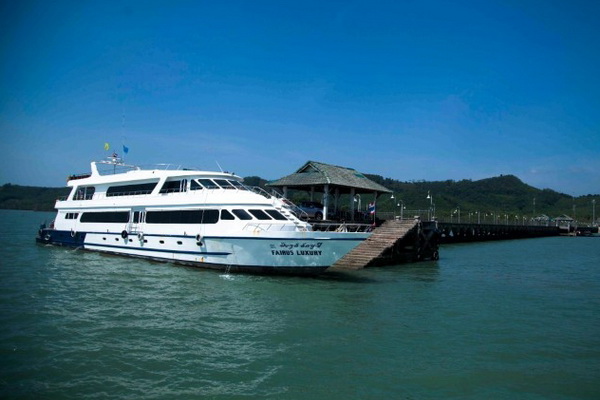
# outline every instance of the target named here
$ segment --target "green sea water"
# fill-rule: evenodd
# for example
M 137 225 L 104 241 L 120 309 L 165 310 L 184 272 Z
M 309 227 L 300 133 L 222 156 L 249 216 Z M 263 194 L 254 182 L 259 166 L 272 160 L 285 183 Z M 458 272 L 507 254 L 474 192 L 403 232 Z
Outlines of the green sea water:
M 52 213 L 0 211 L 0 399 L 427 399 L 600 399 L 600 238 L 561 237 L 442 246 L 439 261 L 370 269 L 349 273 L 327 273 L 315 278 L 238 275 L 35 244 L 34 237 L 40 222 L 54 218 Z

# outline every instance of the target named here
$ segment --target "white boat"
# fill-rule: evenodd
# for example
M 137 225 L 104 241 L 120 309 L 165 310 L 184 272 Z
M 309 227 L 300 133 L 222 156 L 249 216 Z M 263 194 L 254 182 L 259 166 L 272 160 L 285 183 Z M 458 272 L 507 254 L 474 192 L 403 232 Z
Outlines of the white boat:
M 370 232 L 324 231 L 315 231 L 309 223 L 296 217 L 287 200 L 275 195 L 254 190 L 244 185 L 240 177 L 230 173 L 183 169 L 161 168 L 144 169 L 126 164 L 115 155 L 107 160 L 91 163 L 91 174 L 70 176 L 67 183 L 71 190 L 67 197 L 56 201 L 57 218 L 47 227 L 42 225 L 36 239 L 38 243 L 76 247 L 95 251 L 139 257 L 209 268 L 257 273 L 317 274 L 323 271 L 369 236 Z

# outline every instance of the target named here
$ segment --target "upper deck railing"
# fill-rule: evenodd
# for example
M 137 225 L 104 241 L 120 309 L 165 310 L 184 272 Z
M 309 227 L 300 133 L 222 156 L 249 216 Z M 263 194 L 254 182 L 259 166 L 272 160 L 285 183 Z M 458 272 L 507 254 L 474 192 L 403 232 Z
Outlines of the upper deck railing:
M 286 208 L 300 219 L 307 220 L 309 215 L 303 210 L 287 198 L 280 193 L 274 190 L 269 192 L 262 188 L 257 186 L 253 186 L 251 187 L 247 187 L 248 189 L 269 199 L 274 198 L 278 200 L 281 204 L 281 206 Z

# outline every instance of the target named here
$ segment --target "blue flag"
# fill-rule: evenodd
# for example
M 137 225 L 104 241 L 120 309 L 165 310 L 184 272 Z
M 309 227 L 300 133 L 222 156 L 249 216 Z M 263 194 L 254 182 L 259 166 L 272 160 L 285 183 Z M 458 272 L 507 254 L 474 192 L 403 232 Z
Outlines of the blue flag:
M 124 154 L 127 154 L 129 150 L 129 148 L 124 145 L 123 146 L 123 150 Z

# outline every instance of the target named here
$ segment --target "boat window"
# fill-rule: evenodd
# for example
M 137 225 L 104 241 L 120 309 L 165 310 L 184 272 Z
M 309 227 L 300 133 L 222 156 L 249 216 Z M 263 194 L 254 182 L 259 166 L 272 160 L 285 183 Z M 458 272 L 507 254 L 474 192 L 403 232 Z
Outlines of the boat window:
M 228 181 L 231 185 L 235 186 L 238 190 L 247 190 L 247 189 L 244 185 L 237 181 L 231 180 L 232 181 Z
M 221 220 L 234 220 L 235 218 L 233 214 L 232 214 L 227 210 L 221 210 Z
M 209 179 L 198 179 L 198 182 L 203 186 L 208 189 L 218 189 L 219 187 L 219 186 Z
M 80 218 L 80 222 L 101 223 L 124 223 L 129 222 L 130 213 L 126 211 L 122 212 L 118 211 L 110 211 L 108 212 L 84 212 Z
M 196 180 L 192 180 L 191 183 L 190 190 L 202 190 L 203 188 Z
M 242 209 L 235 209 L 231 211 L 233 212 L 233 214 L 241 220 L 251 220 L 252 218 L 252 217 L 249 213 Z
M 248 210 L 253 216 L 260 220 L 271 220 L 272 218 L 267 214 L 264 211 L 256 209 L 250 209 L 252 210 Z
M 79 214 L 77 213 L 66 213 L 65 218 L 66 219 L 77 219 Z
M 81 186 L 76 189 L 73 196 L 72 200 L 91 200 L 95 192 L 95 187 L 93 186 Z
M 184 180 L 179 180 L 167 181 L 165 182 L 160 190 L 160 193 L 166 193 L 185 192 L 187 189 L 187 179 L 182 179 Z
M 272 217 L 277 220 L 287 220 L 287 218 L 282 214 L 279 211 L 271 209 L 269 209 L 263 210 Z
M 213 224 L 218 222 L 219 218 L 219 210 L 171 210 L 169 211 L 148 211 L 146 215 L 146 223 L 163 224 Z
M 121 196 L 140 195 L 148 194 L 152 193 L 158 182 L 156 182 L 137 184 L 126 185 L 114 186 L 109 187 L 106 192 L 107 197 Z
M 235 188 L 229 181 L 222 179 L 215 179 L 214 181 L 221 187 L 224 189 L 235 189 Z

